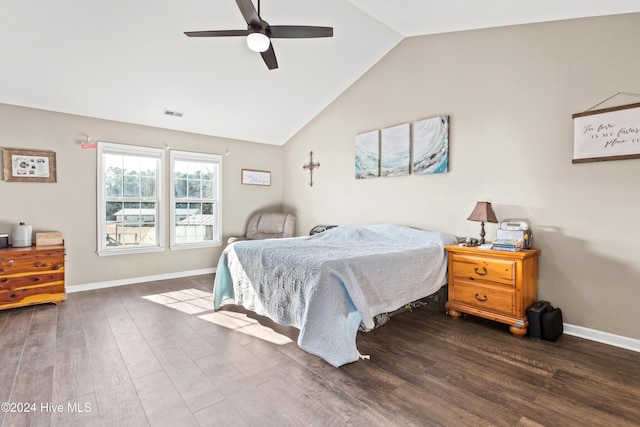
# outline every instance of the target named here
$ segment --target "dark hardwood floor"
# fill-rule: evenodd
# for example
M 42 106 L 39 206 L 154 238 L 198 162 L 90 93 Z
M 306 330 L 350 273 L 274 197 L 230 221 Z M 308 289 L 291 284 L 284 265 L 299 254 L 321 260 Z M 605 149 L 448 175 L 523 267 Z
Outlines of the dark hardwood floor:
M 555 343 L 512 336 L 504 325 L 470 317 L 455 320 L 439 312 L 437 302 L 392 317 L 388 324 L 370 333 L 357 335 L 359 351 L 372 357 L 337 369 L 296 347 L 297 329 L 277 325 L 234 306 L 215 313 L 210 309 L 213 275 L 209 275 L 69 294 L 66 302 L 58 307 L 52 304 L 0 311 L 0 402 L 9 402 L 0 413 L 0 426 L 326 426 L 613 426 L 640 425 L 640 354 L 565 335 Z

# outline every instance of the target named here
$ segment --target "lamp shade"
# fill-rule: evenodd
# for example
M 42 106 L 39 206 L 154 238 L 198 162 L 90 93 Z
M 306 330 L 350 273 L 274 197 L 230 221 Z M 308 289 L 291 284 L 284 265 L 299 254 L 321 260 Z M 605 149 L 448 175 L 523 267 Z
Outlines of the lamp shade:
M 247 41 L 248 47 L 252 50 L 256 52 L 264 52 L 269 48 L 270 44 L 270 40 L 267 35 L 260 31 L 256 31 L 248 34 Z
M 492 208 L 490 202 L 477 202 L 476 206 L 470 215 L 467 219 L 473 221 L 480 222 L 497 223 L 498 221 Z

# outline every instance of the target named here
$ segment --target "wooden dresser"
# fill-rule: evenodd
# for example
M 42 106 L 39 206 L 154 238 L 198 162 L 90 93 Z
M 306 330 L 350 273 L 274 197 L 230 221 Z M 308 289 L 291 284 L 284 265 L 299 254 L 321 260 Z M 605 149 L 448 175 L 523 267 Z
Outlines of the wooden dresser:
M 475 247 L 445 246 L 448 253 L 448 301 L 446 306 L 451 317 L 460 317 L 463 312 L 507 324 L 514 335 L 523 336 L 527 333 L 528 323 L 526 310 L 537 301 L 537 283 L 539 250 L 535 249 L 512 252 L 479 249 Z
M 0 249 L 0 310 L 11 308 L 51 302 L 58 304 L 66 299 L 64 276 L 65 252 L 64 245 L 40 247 L 35 246 L 18 248 L 11 247 Z

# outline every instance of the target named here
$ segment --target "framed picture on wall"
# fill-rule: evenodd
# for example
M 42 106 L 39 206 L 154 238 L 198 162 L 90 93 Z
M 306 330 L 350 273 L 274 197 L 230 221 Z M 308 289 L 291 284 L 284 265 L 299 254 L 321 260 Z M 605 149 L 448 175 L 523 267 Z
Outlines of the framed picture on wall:
M 55 152 L 49 151 L 28 150 L 3 148 L 2 152 L 3 156 L 4 176 L 4 180 L 10 182 L 56 182 L 56 159 Z
M 640 103 L 632 104 L 574 114 L 574 157 L 571 163 L 577 163 L 640 158 Z
M 247 169 L 242 169 L 241 183 L 247 185 L 271 186 L 271 172 L 267 171 Z

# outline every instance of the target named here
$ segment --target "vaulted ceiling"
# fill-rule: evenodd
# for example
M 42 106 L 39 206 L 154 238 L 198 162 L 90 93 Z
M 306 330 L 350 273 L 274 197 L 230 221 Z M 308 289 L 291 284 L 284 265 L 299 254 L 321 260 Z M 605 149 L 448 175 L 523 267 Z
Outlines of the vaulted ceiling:
M 1 0 L 0 9 L 0 103 L 10 104 L 124 122 L 277 145 L 282 145 L 360 77 L 405 37 L 474 29 L 593 16 L 640 12 L 638 0 L 393 0 L 261 0 L 261 15 L 272 25 L 313 25 L 334 27 L 334 37 L 313 39 L 274 39 L 273 44 L 279 63 L 279 69 L 269 71 L 258 54 L 249 50 L 243 37 L 221 38 L 187 38 L 183 32 L 218 29 L 243 29 L 247 26 L 234 0 L 114 0 L 106 1 L 84 0 Z M 182 117 L 167 115 L 166 111 L 182 113 Z

